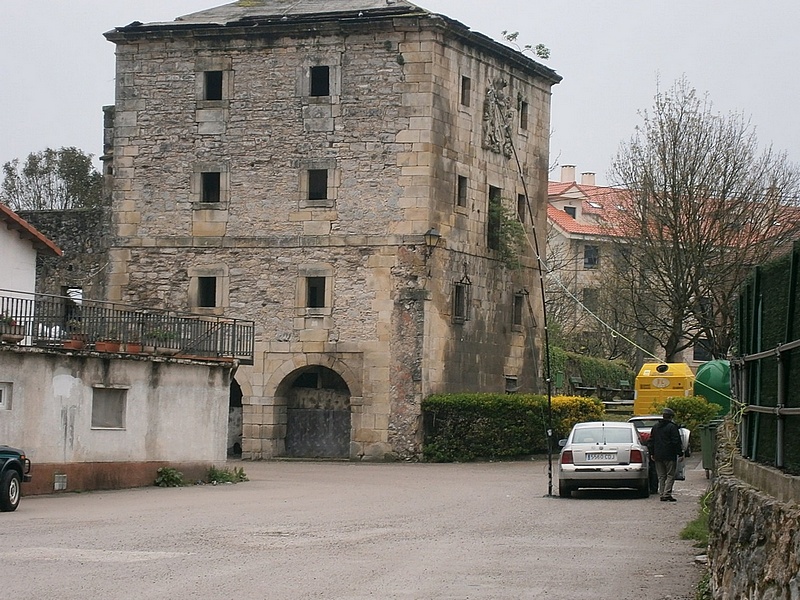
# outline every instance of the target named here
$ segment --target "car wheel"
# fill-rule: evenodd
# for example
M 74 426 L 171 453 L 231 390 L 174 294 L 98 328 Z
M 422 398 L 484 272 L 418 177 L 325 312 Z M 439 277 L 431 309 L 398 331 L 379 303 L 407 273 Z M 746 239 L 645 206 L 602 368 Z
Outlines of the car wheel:
M 574 489 L 573 487 L 566 484 L 560 483 L 559 486 L 559 496 L 562 498 L 570 498 Z
M 645 481 L 642 485 L 639 486 L 638 490 L 638 494 L 640 498 L 648 498 L 650 495 L 650 488 L 649 481 Z
M 20 477 L 16 471 L 10 470 L 4 474 L 0 483 L 0 511 L 8 512 L 16 510 L 19 503 L 21 490 L 20 489 Z

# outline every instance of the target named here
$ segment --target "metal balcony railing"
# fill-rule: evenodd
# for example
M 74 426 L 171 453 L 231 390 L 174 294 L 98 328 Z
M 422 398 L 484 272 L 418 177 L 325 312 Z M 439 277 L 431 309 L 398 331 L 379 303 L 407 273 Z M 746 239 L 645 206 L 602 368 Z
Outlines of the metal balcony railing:
M 237 360 L 243 364 L 253 364 L 254 348 L 254 321 L 211 316 L 189 316 L 170 311 L 136 308 L 114 303 L 61 296 L 27 293 L 0 289 L 0 336 L 3 342 L 76 351 L 94 351 L 161 354 L 204 360 Z

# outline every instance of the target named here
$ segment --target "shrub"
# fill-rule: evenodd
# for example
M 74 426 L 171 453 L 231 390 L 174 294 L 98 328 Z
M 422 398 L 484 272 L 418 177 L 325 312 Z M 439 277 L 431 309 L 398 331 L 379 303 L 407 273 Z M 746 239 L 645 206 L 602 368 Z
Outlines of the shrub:
M 232 470 L 225 468 L 220 469 L 212 466 L 208 470 L 207 479 L 209 483 L 237 483 L 246 481 L 250 481 L 242 468 Z
M 174 468 L 170 467 L 161 467 L 157 469 L 157 476 L 154 483 L 156 486 L 163 487 L 180 487 L 186 485 L 182 473 Z
M 633 383 L 636 373 L 629 367 L 621 361 L 611 361 L 566 351 L 560 348 L 550 346 L 550 369 L 553 374 L 560 372 L 564 374 L 564 387 L 569 390 L 569 378 L 580 376 L 584 384 L 588 386 L 616 388 L 621 380 L 625 380 Z
M 688 428 L 692 433 L 690 443 L 692 450 L 700 450 L 700 444 L 699 427 L 706 424 L 718 416 L 723 409 L 720 405 L 708 402 L 703 396 L 689 396 L 685 397 L 670 397 L 662 401 L 654 402 L 654 414 L 660 413 L 664 407 L 668 407 L 675 411 L 674 422 Z
M 554 439 L 558 440 L 566 437 L 576 423 L 586 421 L 597 421 L 605 419 L 605 411 L 603 405 L 598 399 L 591 397 L 569 396 L 554 396 L 551 403 L 553 418 Z
M 461 462 L 479 459 L 496 459 L 511 458 L 547 452 L 547 396 L 522 394 L 450 394 L 429 396 L 422 403 L 425 434 L 423 453 L 425 459 L 434 462 Z M 554 397 L 551 404 L 554 440 L 564 437 L 576 421 L 601 419 L 603 414 L 602 404 L 591 398 Z

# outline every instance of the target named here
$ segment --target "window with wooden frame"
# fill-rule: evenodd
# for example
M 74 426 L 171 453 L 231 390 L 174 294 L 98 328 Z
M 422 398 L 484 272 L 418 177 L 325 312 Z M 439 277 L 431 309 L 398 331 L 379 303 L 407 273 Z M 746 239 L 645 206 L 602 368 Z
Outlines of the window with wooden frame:
M 92 429 L 125 429 L 126 423 L 127 389 L 122 388 L 94 387 L 92 391 L 91 426 Z
M 471 285 L 463 280 L 454 283 L 452 293 L 452 321 L 455 323 L 463 323 L 470 320 L 469 308 L 470 302 L 470 293 Z
M 599 247 L 595 245 L 584 245 L 584 269 L 596 269 L 599 265 Z

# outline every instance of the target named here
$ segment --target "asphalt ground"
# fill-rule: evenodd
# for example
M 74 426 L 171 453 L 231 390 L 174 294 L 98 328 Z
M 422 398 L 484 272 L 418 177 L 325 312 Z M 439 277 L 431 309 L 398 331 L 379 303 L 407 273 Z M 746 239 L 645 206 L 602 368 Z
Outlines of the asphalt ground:
M 548 470 L 546 460 L 463 464 L 390 464 L 284 461 L 228 463 L 230 468 L 243 467 L 251 481 L 238 484 L 141 489 L 25 497 L 15 513 L 0 513 L 0 560 L 4 597 L 11 599 L 144 599 L 281 600 L 450 599 L 691 600 L 702 573 L 694 558 L 705 551 L 679 538 L 680 530 L 698 514 L 700 498 L 709 485 L 705 473 L 693 456 L 684 481 L 675 482 L 676 503 L 659 502 L 658 498 L 638 499 L 633 491 L 609 490 L 582 491 L 569 500 L 548 495 Z

